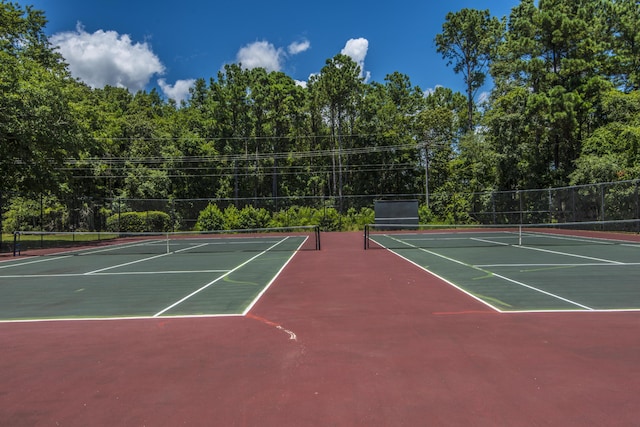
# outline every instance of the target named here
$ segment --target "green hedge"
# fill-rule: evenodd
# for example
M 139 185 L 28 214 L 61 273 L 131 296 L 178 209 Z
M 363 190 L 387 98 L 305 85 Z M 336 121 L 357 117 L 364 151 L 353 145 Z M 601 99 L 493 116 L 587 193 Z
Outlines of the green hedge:
M 198 219 L 195 227 L 196 231 L 209 231 L 247 229 L 256 229 L 272 227 L 291 227 L 298 226 L 319 225 L 323 231 L 359 230 L 364 229 L 364 225 L 374 221 L 374 211 L 370 208 L 363 208 L 359 211 L 350 208 L 347 213 L 341 215 L 334 207 L 316 208 L 295 206 L 272 214 L 265 209 L 246 206 L 241 209 L 231 205 L 222 210 L 216 205 L 211 203 L 199 213 Z
M 107 231 L 133 232 L 163 232 L 171 230 L 171 218 L 169 214 L 159 211 L 147 211 L 143 212 L 125 212 L 113 215 L 107 218 Z

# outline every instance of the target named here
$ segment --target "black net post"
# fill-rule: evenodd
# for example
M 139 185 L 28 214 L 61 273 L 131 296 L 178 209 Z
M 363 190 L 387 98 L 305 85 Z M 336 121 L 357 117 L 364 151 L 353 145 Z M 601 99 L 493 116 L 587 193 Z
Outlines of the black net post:
M 314 231 L 315 231 L 316 239 L 316 250 L 321 250 L 320 230 L 320 226 L 315 226 Z
M 367 250 L 369 246 L 369 226 L 367 223 L 364 228 L 364 250 Z
M 15 231 L 13 235 L 13 256 L 17 256 L 20 255 L 20 249 L 19 232 Z

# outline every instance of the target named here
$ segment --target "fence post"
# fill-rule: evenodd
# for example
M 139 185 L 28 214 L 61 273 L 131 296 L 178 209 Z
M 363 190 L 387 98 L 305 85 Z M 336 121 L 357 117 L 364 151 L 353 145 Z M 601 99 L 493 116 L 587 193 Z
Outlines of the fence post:
M 640 200 L 638 196 L 638 183 L 640 183 L 640 181 L 636 181 L 635 183 L 636 187 L 634 191 L 636 196 L 636 215 L 635 219 L 640 219 Z M 636 221 L 636 233 L 640 233 L 640 221 Z
M 638 187 L 640 181 L 635 181 L 634 196 L 635 194 L 636 210 L 635 219 L 640 219 L 640 204 Z
M 44 231 L 44 216 L 43 199 L 43 195 L 44 194 L 40 193 L 40 231 Z
M 604 223 L 605 219 L 605 197 L 604 192 L 605 194 L 604 184 L 600 184 L 599 186 L 600 190 L 601 202 L 601 208 L 602 212 L 601 215 L 601 219 Z
M 518 190 L 516 192 L 517 197 L 518 195 L 519 203 L 519 215 L 520 219 L 518 223 L 523 224 L 523 202 L 521 192 L 522 191 Z
M 549 212 L 549 223 L 553 223 L 553 206 L 552 191 L 550 187 L 548 190 L 548 194 Z
M 496 224 L 496 214 L 495 199 L 494 190 L 492 190 L 490 196 L 491 203 L 492 217 L 492 223 L 495 224 Z

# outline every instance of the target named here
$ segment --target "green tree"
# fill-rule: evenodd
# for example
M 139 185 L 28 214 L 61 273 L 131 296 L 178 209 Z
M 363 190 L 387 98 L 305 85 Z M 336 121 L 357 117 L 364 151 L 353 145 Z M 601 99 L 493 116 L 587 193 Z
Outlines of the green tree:
M 281 159 L 282 153 L 303 149 L 294 145 L 295 126 L 300 122 L 300 106 L 304 104 L 304 90 L 296 84 L 293 79 L 281 72 L 268 72 L 261 68 L 251 70 L 250 81 L 251 110 L 254 126 L 253 138 L 255 158 L 254 163 L 254 176 L 256 180 L 254 191 L 256 197 L 262 186 L 262 194 L 270 194 L 277 208 L 277 198 L 281 192 L 285 194 L 293 192 L 288 186 L 286 173 L 281 175 L 281 170 L 286 170 L 291 164 L 291 159 Z M 259 181 L 260 164 L 271 169 L 271 181 L 269 186 L 266 180 Z M 270 158 L 259 162 L 260 154 L 271 154 Z
M 607 124 L 597 129 L 583 142 L 581 155 L 576 161 L 576 170 L 570 175 L 570 183 L 574 185 L 635 179 L 640 178 L 640 91 L 634 91 L 630 93 L 623 93 L 616 90 L 611 90 L 604 96 L 603 103 L 604 114 L 612 120 Z
M 491 17 L 489 10 L 480 11 L 480 10 L 464 8 L 458 12 L 450 12 L 446 15 L 445 22 L 442 27 L 442 33 L 436 35 L 435 41 L 437 48 L 437 52 L 442 54 L 443 58 L 447 60 L 449 65 L 453 64 L 455 74 L 462 73 L 466 87 L 467 101 L 467 118 L 468 130 L 472 130 L 474 126 L 474 112 L 475 108 L 474 99 L 478 90 L 484 85 L 490 61 L 499 42 L 503 36 L 504 24 L 499 18 Z
M 240 169 L 242 165 L 234 154 L 240 153 L 245 146 L 247 139 L 251 137 L 253 126 L 250 110 L 250 75 L 248 70 L 243 69 L 241 64 L 226 64 L 223 71 L 218 73 L 218 78 L 216 82 L 212 80 L 210 86 L 213 120 L 215 128 L 216 142 L 216 151 L 222 156 L 230 156 L 230 160 L 224 160 L 219 164 L 221 172 L 216 191 L 216 197 L 233 197 L 237 199 L 240 195 L 241 177 Z
M 345 136 L 350 134 L 353 127 L 358 109 L 358 103 L 361 97 L 363 86 L 363 80 L 360 67 L 349 57 L 343 54 L 339 54 L 327 60 L 319 75 L 311 79 L 311 85 L 319 90 L 320 100 L 325 117 L 330 125 L 333 147 L 336 151 L 332 157 L 332 171 L 333 193 L 337 195 L 341 205 L 339 210 L 342 210 L 342 201 L 344 183 L 343 174 L 343 156 L 342 152 L 345 147 Z
M 466 101 L 463 95 L 442 87 L 438 87 L 425 98 L 425 107 L 418 115 L 415 125 L 418 137 L 423 146 L 423 152 L 421 160 L 424 170 L 424 189 L 427 207 L 430 208 L 430 195 L 433 191 L 443 187 L 448 180 L 455 177 L 450 176 L 449 163 L 455 158 L 455 151 L 459 150 L 458 143 L 465 129 Z
M 81 137 L 72 105 L 79 100 L 73 98 L 75 82 L 71 78 L 62 59 L 51 47 L 43 31 L 46 21 L 43 12 L 28 7 L 24 10 L 17 5 L 3 1 L 0 5 L 0 83 L 0 185 L 0 193 L 6 189 L 32 190 L 55 190 L 61 173 L 59 167 L 67 157 L 77 155 Z
M 513 160 L 504 163 L 500 188 L 529 188 L 532 184 L 539 188 L 552 185 L 565 185 L 579 155 L 581 142 L 599 123 L 602 118 L 599 113 L 602 94 L 612 86 L 601 72 L 607 59 L 606 50 L 606 28 L 599 12 L 600 2 L 578 2 L 567 0 L 540 0 L 537 7 L 532 0 L 523 0 L 511 13 L 505 38 L 492 65 L 492 73 L 496 86 L 493 95 L 493 112 L 487 122 L 497 150 Z M 519 177 L 513 175 L 518 170 Z
M 617 87 L 622 87 L 626 92 L 640 89 L 640 31 L 640 3 L 636 0 L 614 0 L 610 6 L 604 9 L 602 18 L 610 21 L 610 33 L 612 37 L 609 59 L 613 64 L 610 70 Z
M 421 171 L 419 161 L 419 153 L 416 146 L 415 125 L 416 117 L 424 105 L 423 91 L 418 87 L 413 86 L 407 75 L 396 72 L 386 76 L 383 84 L 374 82 L 365 86 L 363 95 L 358 107 L 359 111 L 355 129 L 356 136 L 351 138 L 356 152 L 349 155 L 349 180 L 350 190 L 356 194 L 384 194 L 395 193 L 400 194 L 413 193 L 419 190 Z M 395 150 L 388 147 L 397 146 Z

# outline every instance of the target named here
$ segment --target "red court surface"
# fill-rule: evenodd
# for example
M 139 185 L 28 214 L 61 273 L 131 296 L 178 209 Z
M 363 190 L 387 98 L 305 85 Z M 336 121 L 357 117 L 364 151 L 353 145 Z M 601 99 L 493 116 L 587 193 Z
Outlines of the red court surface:
M 323 233 L 322 251 L 300 251 L 246 317 L 19 323 L 0 323 L 0 426 L 539 426 L 634 426 L 640 423 L 640 312 L 500 314 L 385 250 L 363 251 L 361 233 Z

